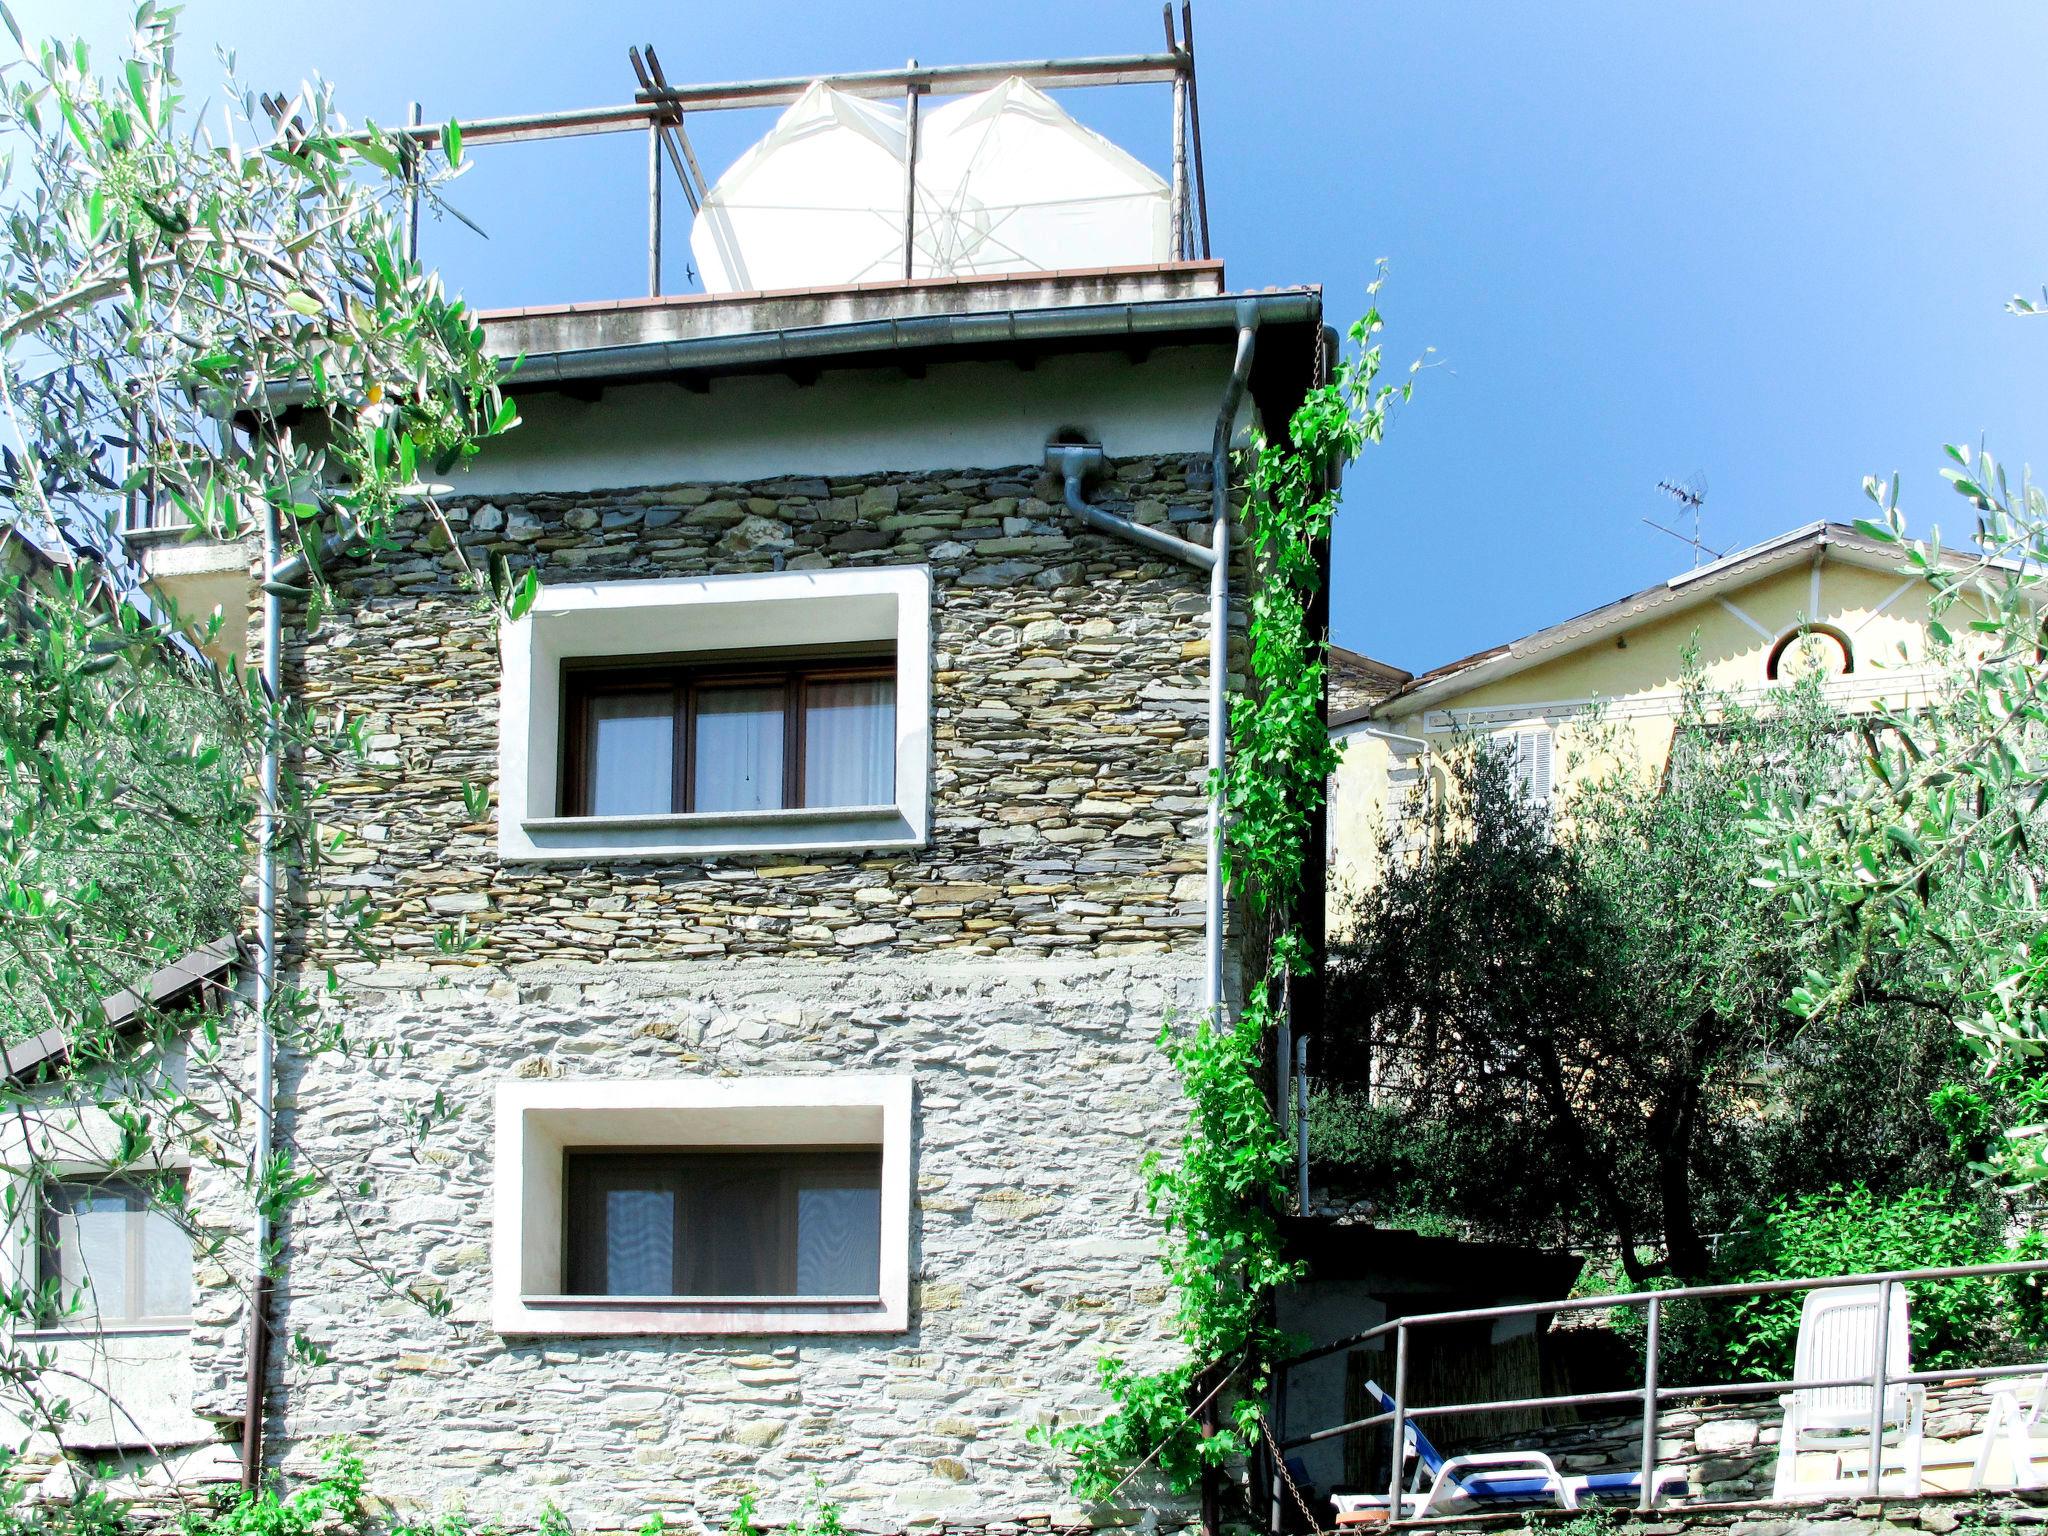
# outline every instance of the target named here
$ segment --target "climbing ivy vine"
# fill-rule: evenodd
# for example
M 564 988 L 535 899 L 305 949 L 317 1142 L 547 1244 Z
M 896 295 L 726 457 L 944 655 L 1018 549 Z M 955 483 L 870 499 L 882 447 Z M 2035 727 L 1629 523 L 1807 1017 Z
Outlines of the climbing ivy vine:
M 1248 609 L 1247 683 L 1232 699 L 1228 767 L 1209 792 L 1223 797 L 1225 879 L 1247 922 L 1247 953 L 1264 956 L 1264 973 L 1251 975 L 1236 1019 L 1201 1017 L 1187 1030 L 1169 1020 L 1159 1039 L 1182 1081 L 1190 1108 L 1178 1158 L 1148 1153 L 1144 1166 L 1150 1209 L 1164 1223 L 1164 1261 L 1183 1358 L 1167 1368 L 1147 1373 L 1114 1356 L 1100 1361 L 1101 1382 L 1115 1406 L 1097 1422 L 1062 1427 L 1045 1438 L 1074 1457 L 1074 1492 L 1085 1499 L 1105 1499 L 1148 1466 L 1178 1492 L 1191 1491 L 1204 1471 L 1246 1455 L 1255 1442 L 1272 1369 L 1288 1344 L 1273 1320 L 1273 1291 L 1298 1273 L 1283 1254 L 1278 1220 L 1286 1205 L 1292 1150 L 1266 1093 L 1262 1065 L 1295 979 L 1309 972 L 1312 952 L 1293 918 L 1303 883 L 1311 819 L 1337 762 L 1323 714 L 1327 638 L 1311 629 L 1308 612 L 1322 582 L 1316 548 L 1330 533 L 1338 499 L 1334 483 L 1367 442 L 1380 442 L 1390 406 L 1412 394 L 1412 382 L 1381 384 L 1380 312 L 1374 306 L 1350 329 L 1353 355 L 1338 361 L 1329 380 L 1311 389 L 1279 439 L 1258 435 L 1246 461 L 1248 554 L 1257 572 Z M 1367 291 L 1376 297 L 1385 277 L 1383 267 Z

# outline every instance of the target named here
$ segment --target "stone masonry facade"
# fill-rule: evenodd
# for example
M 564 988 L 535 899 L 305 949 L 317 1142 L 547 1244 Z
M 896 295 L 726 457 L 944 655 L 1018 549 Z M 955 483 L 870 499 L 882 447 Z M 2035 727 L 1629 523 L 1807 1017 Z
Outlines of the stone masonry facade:
M 929 847 L 869 858 L 784 856 L 500 867 L 490 826 L 468 823 L 461 786 L 495 776 L 499 671 L 496 621 L 464 587 L 437 528 L 420 527 L 412 547 L 338 583 L 339 611 L 304 651 L 298 686 L 310 707 L 343 706 L 367 724 L 372 762 L 333 780 L 334 825 L 349 835 L 314 899 L 367 893 L 395 918 L 386 940 L 398 955 L 428 956 L 434 930 L 459 916 L 484 939 L 472 960 L 511 965 L 538 960 L 626 961 L 848 954 L 1160 955 L 1190 941 L 1201 930 L 1208 639 L 1205 580 L 1199 571 L 1078 527 L 1037 471 L 860 481 L 792 480 L 454 505 L 447 514 L 476 566 L 498 553 L 548 582 L 920 564 L 931 569 L 933 596 L 933 827 Z M 1120 461 L 1104 494 L 1130 501 L 1137 519 L 1207 542 L 1208 464 L 1200 459 Z
M 340 573 L 337 607 L 291 662 L 304 698 L 365 717 L 371 760 L 331 777 L 326 821 L 346 837 L 303 896 L 313 910 L 364 893 L 386 914 L 375 962 L 330 944 L 316 921 L 295 930 L 293 955 L 343 977 L 329 1007 L 355 1049 L 284 1061 L 280 1129 L 342 1189 L 373 1188 L 345 1213 L 323 1194 L 291 1217 L 278 1322 L 327 1357 L 279 1348 L 269 1430 L 273 1461 L 304 1471 L 327 1436 L 359 1436 L 377 1493 L 410 1510 L 461 1505 L 519 1528 L 552 1500 L 587 1530 L 637 1526 L 649 1515 L 715 1527 L 750 1486 L 769 1520 L 788 1517 L 816 1479 L 857 1530 L 1000 1526 L 1076 1515 L 1057 1458 L 1026 1436 L 1031 1426 L 1101 1411 L 1095 1364 L 1105 1349 L 1156 1364 L 1173 1350 L 1140 1157 L 1175 1140 L 1183 1107 L 1156 1037 L 1163 1019 L 1198 1005 L 1203 911 L 1207 615 L 1202 573 L 1077 527 L 1035 469 L 983 473 L 816 479 L 452 502 L 448 517 L 470 561 L 500 554 L 554 582 L 921 563 L 932 573 L 932 821 L 927 847 L 874 853 L 501 864 L 492 826 L 466 811 L 462 786 L 495 777 L 500 673 L 495 616 L 462 586 L 445 533 L 422 523 L 402 551 Z M 892 1335 L 517 1339 L 490 1326 L 491 1095 L 513 1078 L 908 1072 L 916 1081 L 910 1325 Z M 1210 488 L 1202 459 L 1118 461 L 1097 496 L 1205 541 Z M 210 1411 L 232 1414 L 240 1352 L 225 1347 L 198 1372 Z M 1142 1486 L 1127 1497 L 1176 1527 L 1189 1506 Z M 443 955 L 434 931 L 461 921 L 477 943 Z

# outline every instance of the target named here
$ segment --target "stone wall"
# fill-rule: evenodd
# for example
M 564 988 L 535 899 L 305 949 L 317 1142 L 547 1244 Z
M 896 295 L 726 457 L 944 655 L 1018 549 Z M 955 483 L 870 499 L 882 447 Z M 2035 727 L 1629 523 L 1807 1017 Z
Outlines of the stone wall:
M 1690 1498 L 1707 1502 L 1741 1502 L 1769 1498 L 1773 1492 L 1783 1414 L 1775 1396 L 1757 1400 L 1697 1401 L 1667 1405 L 1659 1413 L 1658 1466 L 1687 1472 Z M 1635 1469 L 1640 1464 L 1641 1416 L 1617 1414 L 1531 1429 L 1486 1445 L 1456 1445 L 1459 1450 L 1537 1449 L 1549 1454 L 1562 1472 L 1575 1473 Z M 1929 1386 L 1926 1405 L 1925 1482 L 1928 1487 L 1952 1492 L 1960 1488 L 1975 1457 L 1990 1401 L 1979 1383 L 1966 1381 Z M 2024 1402 L 2030 1398 L 2036 1383 L 2025 1377 L 2012 1386 Z M 2002 1452 L 1993 1468 L 1993 1477 L 2005 1476 Z
M 412 1508 L 459 1498 L 469 1509 L 525 1526 L 551 1498 L 587 1528 L 636 1527 L 649 1513 L 716 1526 L 745 1486 L 760 1487 L 768 1514 L 786 1517 L 817 1474 L 856 1528 L 895 1530 L 944 1516 L 958 1523 L 1070 1512 L 1054 1457 L 1025 1438 L 1029 1426 L 1100 1409 L 1095 1363 L 1105 1348 L 1156 1363 L 1169 1348 L 1155 1224 L 1143 1209 L 1139 1157 L 1172 1138 L 1181 1117 L 1153 1042 L 1161 1017 L 1199 996 L 1199 961 L 963 960 L 912 962 L 792 962 L 534 967 L 437 987 L 415 970 L 359 978 L 343 1001 L 361 1054 L 285 1064 L 287 1134 L 344 1187 L 369 1178 L 378 1192 L 352 1237 L 331 1199 L 312 1199 L 293 1214 L 280 1324 L 333 1356 L 321 1367 L 281 1362 L 272 1427 L 300 1471 L 326 1436 L 352 1434 L 366 1442 L 376 1489 Z M 911 1324 L 903 1334 L 846 1337 L 503 1339 L 490 1325 L 491 1091 L 507 1077 L 835 1072 L 914 1072 L 917 1082 Z M 403 1125 L 439 1091 L 457 1117 L 415 1151 Z M 451 1306 L 438 1320 L 362 1266 Z
M 778 481 L 451 505 L 448 516 L 474 566 L 498 554 L 552 582 L 926 563 L 933 579 L 933 830 L 928 848 L 863 858 L 776 856 L 500 867 L 490 826 L 469 824 L 461 786 L 495 777 L 499 664 L 495 618 L 458 584 L 459 564 L 438 527 L 414 526 L 407 548 L 373 566 L 339 572 L 337 611 L 295 659 L 303 698 L 316 708 L 339 704 L 366 720 L 373 761 L 331 778 L 332 824 L 348 836 L 315 900 L 367 892 L 396 918 L 383 937 L 398 953 L 429 954 L 434 929 L 459 916 L 483 939 L 475 963 L 845 953 L 1158 954 L 1195 940 L 1201 926 L 1208 608 L 1203 573 L 1078 526 L 1034 470 L 948 476 Z M 1203 459 L 1119 461 L 1099 496 L 1133 503 L 1135 517 L 1207 542 L 1208 468 Z M 315 940 L 313 959 L 348 958 Z
M 1625 1510 L 1607 1516 L 1604 1523 L 1612 1536 L 1906 1536 L 1923 1532 L 1933 1536 L 1983 1536 L 2048 1525 L 2048 1491 L 2029 1491 L 1925 1499 L 1844 1499 L 1801 1504 L 1758 1504 L 1712 1508 L 1659 1510 L 1645 1515 Z M 1540 1532 L 1570 1525 L 1583 1518 L 1554 1511 L 1476 1517 L 1456 1522 L 1462 1529 Z
M 376 963 L 355 960 L 309 925 L 294 940 L 305 961 L 338 963 L 344 985 L 324 1006 L 348 1026 L 353 1054 L 285 1058 L 282 1131 L 342 1189 L 371 1181 L 352 1226 L 325 1195 L 292 1215 L 279 1322 L 332 1358 L 316 1366 L 280 1349 L 269 1443 L 290 1472 L 307 1471 L 326 1436 L 361 1436 L 378 1490 L 410 1509 L 454 1502 L 518 1528 L 554 1500 L 583 1528 L 635 1527 L 650 1514 L 716 1526 L 746 1486 L 761 1489 L 766 1519 L 788 1518 L 816 1475 L 856 1529 L 984 1525 L 1074 1514 L 1056 1460 L 1025 1431 L 1056 1416 L 1100 1412 L 1095 1363 L 1105 1349 L 1156 1362 L 1169 1350 L 1155 1223 L 1143 1206 L 1139 1158 L 1175 1138 L 1183 1110 L 1156 1032 L 1200 999 L 1207 642 L 1204 576 L 1074 526 L 1034 470 L 956 476 L 784 481 L 454 504 L 450 517 L 472 562 L 499 552 L 555 581 L 922 562 L 933 573 L 932 837 L 912 852 L 501 866 L 491 826 L 469 822 L 461 786 L 495 777 L 499 673 L 495 621 L 460 585 L 446 537 L 422 526 L 398 555 L 340 575 L 340 603 L 295 660 L 308 701 L 367 713 L 373 762 L 333 778 L 328 820 L 347 840 L 307 895 L 315 908 L 366 892 L 389 913 Z M 490 1326 L 491 1093 L 507 1077 L 910 1072 L 917 1083 L 911 1325 L 893 1336 L 506 1340 Z M 1139 519 L 1206 540 L 1207 468 L 1199 459 L 1119 462 L 1101 495 L 1134 503 Z M 459 958 L 434 951 L 433 930 L 461 917 L 482 942 Z M 414 1147 L 406 1123 L 439 1095 L 454 1118 Z M 219 1355 L 210 1400 L 230 1409 L 238 1360 Z M 1174 1526 L 1188 1508 L 1141 1486 L 1130 1492 Z M 412 1296 L 446 1298 L 446 1316 L 431 1317 Z

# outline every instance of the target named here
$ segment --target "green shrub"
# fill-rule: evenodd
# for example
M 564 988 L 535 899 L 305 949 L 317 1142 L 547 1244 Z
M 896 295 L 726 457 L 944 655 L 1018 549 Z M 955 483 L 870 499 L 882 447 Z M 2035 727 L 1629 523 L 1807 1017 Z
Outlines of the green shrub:
M 125 1507 L 90 1488 L 74 1501 L 63 1504 L 27 1504 L 27 1487 L 18 1484 L 6 1491 L 7 1506 L 0 1510 L 0 1536 L 126 1536 L 130 1529 Z
M 2002 1262 L 2011 1257 L 1993 1211 L 1973 1195 L 1930 1187 L 1913 1188 L 1886 1200 L 1860 1186 L 1782 1200 L 1725 1245 L 1719 1266 L 1728 1282 Z M 1984 1364 L 2022 1339 L 2022 1322 L 2015 1312 L 2012 1286 L 1985 1278 L 1966 1278 L 1909 1285 L 1913 1360 L 1918 1369 L 1942 1369 Z M 1724 1357 L 1741 1375 L 1790 1377 L 1803 1297 L 1795 1294 L 1741 1299 L 1728 1308 Z
M 316 1530 L 336 1526 L 358 1530 L 363 1522 L 364 1466 L 360 1455 L 351 1444 L 335 1443 L 321 1452 L 327 1469 L 321 1478 L 284 1495 L 273 1485 L 251 1492 L 239 1492 L 232 1501 L 206 1515 L 188 1515 L 180 1521 L 185 1536 L 309 1536 Z
M 2048 1257 L 2048 1236 L 2029 1232 L 2017 1245 L 2004 1242 L 1998 1210 L 1972 1190 L 1919 1187 L 1888 1198 L 1859 1187 L 1788 1197 L 1755 1214 L 1720 1245 L 1710 1283 L 1731 1284 L 1920 1268 L 1957 1267 Z M 1949 1369 L 2038 1359 L 2048 1342 L 2048 1298 L 2037 1275 L 1950 1279 L 1908 1285 L 1914 1368 Z M 1791 1380 L 1804 1291 L 1726 1300 L 1689 1300 L 1667 1304 L 1663 1311 L 1659 1374 L 1669 1386 L 1721 1380 Z M 1638 1308 L 1615 1315 L 1613 1327 L 1642 1354 L 1645 1314 Z M 1580 1289 L 1588 1296 L 1634 1289 L 1615 1273 L 1594 1273 Z M 1679 1281 L 1659 1275 L 1648 1288 L 1674 1287 Z

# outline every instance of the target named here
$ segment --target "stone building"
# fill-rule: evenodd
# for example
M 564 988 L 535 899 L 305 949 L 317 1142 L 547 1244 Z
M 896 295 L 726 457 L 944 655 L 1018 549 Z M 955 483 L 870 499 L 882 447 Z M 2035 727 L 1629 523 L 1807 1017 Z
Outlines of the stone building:
M 335 1435 L 362 1443 L 376 1494 L 406 1511 L 451 1504 L 520 1527 L 552 1501 L 584 1528 L 721 1520 L 748 1488 L 778 1520 L 817 1486 L 857 1529 L 1005 1525 L 1076 1514 L 1059 1460 L 1028 1432 L 1102 1410 L 1100 1357 L 1164 1364 L 1175 1350 L 1139 1160 L 1176 1139 L 1185 1110 L 1158 1031 L 1205 1008 L 1210 987 L 1211 576 L 1180 552 L 1211 548 L 1218 446 L 1289 415 L 1328 360 L 1317 289 L 1228 294 L 1220 262 L 1181 258 L 1123 268 L 872 283 L 828 293 L 705 295 L 485 314 L 488 348 L 523 361 L 512 385 L 524 422 L 458 477 L 442 525 L 420 516 L 390 555 L 333 570 L 334 610 L 288 643 L 284 681 L 311 705 L 360 717 L 369 752 L 328 779 L 334 852 L 286 911 L 282 964 L 346 1028 L 349 1051 L 279 1055 L 276 1136 L 327 1181 L 283 1223 L 261 1423 L 264 1464 L 303 1475 Z M 165 1413 L 240 1434 L 247 1354 L 235 1275 L 196 1276 L 188 1399 Z M 538 572 L 533 609 L 507 623 L 460 581 L 460 556 Z M 329 943 L 317 914 L 362 895 L 385 911 L 373 959 Z M 1223 910 L 1213 919 L 1226 993 L 1246 962 Z M 1233 633 L 1254 575 L 1241 553 L 1227 564 Z M 1139 1487 L 1170 1525 L 1193 1518 L 1189 1503 Z

